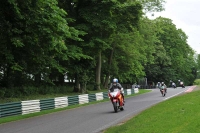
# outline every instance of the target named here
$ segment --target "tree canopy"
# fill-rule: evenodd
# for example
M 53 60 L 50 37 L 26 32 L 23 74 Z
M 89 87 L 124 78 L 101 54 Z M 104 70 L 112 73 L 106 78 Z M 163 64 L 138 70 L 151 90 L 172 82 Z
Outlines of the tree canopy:
M 138 0 L 134 1 L 130 0 L 47 0 L 29 0 L 25 1 L 17 0 L 2 0 L 0 7 L 0 40 L 1 45 L 0 58 L 0 86 L 6 88 L 30 86 L 53 85 L 63 85 L 65 76 L 69 79 L 75 80 L 74 87 L 74 91 L 80 91 L 84 92 L 89 84 L 95 86 L 92 88 L 100 90 L 102 87 L 107 88 L 111 78 L 119 78 L 120 82 L 132 84 L 145 77 L 149 80 L 155 83 L 159 81 L 182 80 L 188 85 L 192 84 L 197 75 L 197 70 L 199 70 L 199 57 L 195 59 L 195 53 L 191 47 L 187 43 L 187 36 L 183 30 L 177 28 L 170 18 L 159 17 L 152 20 L 144 15 L 148 12 L 158 12 L 164 10 L 164 0 Z

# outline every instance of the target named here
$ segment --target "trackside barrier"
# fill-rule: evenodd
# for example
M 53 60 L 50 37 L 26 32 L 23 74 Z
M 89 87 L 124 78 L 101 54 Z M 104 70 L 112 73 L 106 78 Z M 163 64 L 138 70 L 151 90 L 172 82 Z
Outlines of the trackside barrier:
M 101 91 L 100 93 L 96 93 L 95 95 L 96 97 L 96 101 L 103 100 L 104 99 L 103 94 Z
M 69 106 L 68 105 L 68 98 L 66 97 L 57 97 L 53 100 L 55 100 L 55 108 L 61 108 Z
M 21 102 L 14 102 L 10 103 L 0 104 L 0 118 L 3 117 L 11 116 L 16 115 L 22 114 L 22 109 Z
M 79 104 L 82 104 L 89 103 L 88 94 L 82 94 L 84 95 L 79 95 Z
M 25 114 L 33 113 L 36 112 L 40 112 L 40 100 L 31 100 L 27 101 L 23 101 L 21 102 L 22 108 L 22 115 Z
M 108 92 L 98 92 L 100 93 L 91 94 L 87 94 L 77 95 L 73 96 L 59 97 L 48 99 L 35 100 L 31 100 L 25 101 L 8 103 L 0 104 L 0 118 L 17 115 L 21 115 L 28 114 L 45 110 L 60 108 L 66 107 L 71 105 L 82 104 L 88 103 L 94 101 L 98 101 L 106 99 L 108 99 Z M 129 95 L 140 92 L 138 88 L 133 88 L 135 89 L 124 89 L 124 95 Z

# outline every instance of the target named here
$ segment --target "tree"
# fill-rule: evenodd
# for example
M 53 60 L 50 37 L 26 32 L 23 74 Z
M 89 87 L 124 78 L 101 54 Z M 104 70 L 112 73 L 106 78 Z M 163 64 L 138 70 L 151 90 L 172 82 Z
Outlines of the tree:
M 67 48 L 67 39 L 77 39 L 78 33 L 73 27 L 69 27 L 67 21 L 65 17 L 67 14 L 64 10 L 60 9 L 57 5 L 57 0 L 48 0 L 44 1 L 40 0 L 34 1 L 7 1 L 3 0 L 1 6 L 1 30 L 0 36 L 2 41 L 1 42 L 3 49 L 0 54 L 0 58 L 5 62 L 1 62 L 0 66 L 4 71 L 4 86 L 19 86 L 24 85 L 27 78 L 27 74 L 33 74 L 35 78 L 36 84 L 40 84 L 43 75 L 44 81 L 49 81 L 44 76 L 50 74 L 52 69 L 56 69 L 58 72 L 63 73 L 66 71 L 64 67 L 60 65 L 62 60 L 67 60 L 69 56 L 78 56 L 78 54 L 74 55 Z
M 160 18 L 155 19 L 156 24 L 158 29 L 161 29 L 159 33 L 157 35 L 161 43 L 164 48 L 161 52 L 166 53 L 164 57 L 163 55 L 160 59 L 165 60 L 163 61 L 167 64 L 166 65 L 158 64 L 154 63 L 154 65 L 158 65 L 156 68 L 159 66 L 163 73 L 162 78 L 156 80 L 159 80 L 161 79 L 167 82 L 171 80 L 177 81 L 179 79 L 183 80 L 187 84 L 191 84 L 191 83 L 195 76 L 193 73 L 194 68 L 196 68 L 195 63 L 194 56 L 194 52 L 191 48 L 187 43 L 187 37 L 185 33 L 180 29 L 177 29 L 170 19 L 166 18 L 158 17 Z M 153 56 L 158 57 L 159 57 L 159 51 Z M 191 65 L 187 65 L 188 61 L 189 61 Z M 166 56 L 168 60 L 168 61 L 163 59 L 165 59 Z M 154 75 L 158 75 L 155 72 Z M 152 70 L 154 67 L 151 66 Z

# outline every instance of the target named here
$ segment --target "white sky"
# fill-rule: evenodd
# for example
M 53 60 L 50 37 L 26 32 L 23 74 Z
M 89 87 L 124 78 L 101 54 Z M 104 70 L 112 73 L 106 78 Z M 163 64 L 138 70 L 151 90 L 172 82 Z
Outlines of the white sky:
M 165 7 L 165 11 L 158 13 L 154 13 L 154 17 L 149 17 L 151 18 L 155 18 L 160 16 L 171 19 L 176 26 L 177 28 L 181 29 L 185 32 L 188 37 L 188 43 L 194 51 L 196 51 L 197 54 L 200 54 L 200 0 L 166 0 Z

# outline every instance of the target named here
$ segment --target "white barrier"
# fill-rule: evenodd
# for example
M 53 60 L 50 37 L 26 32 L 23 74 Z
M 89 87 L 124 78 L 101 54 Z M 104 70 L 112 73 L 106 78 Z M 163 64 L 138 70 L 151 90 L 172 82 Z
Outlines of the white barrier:
M 96 99 L 97 101 L 102 100 L 103 100 L 103 92 L 98 93 L 94 94 L 96 95 Z
M 127 89 L 127 95 L 131 95 L 131 89 Z
M 68 98 L 66 97 L 56 97 L 54 100 L 55 104 L 55 108 L 61 108 L 69 106 L 68 105 Z
M 139 89 L 138 88 L 134 88 L 134 93 L 139 93 Z
M 77 96 L 79 97 L 79 104 L 89 103 L 89 99 L 88 94 L 85 94 Z
M 40 100 L 31 100 L 27 101 L 23 101 L 21 102 L 22 106 L 22 115 L 27 114 L 33 113 L 36 112 L 40 112 Z

